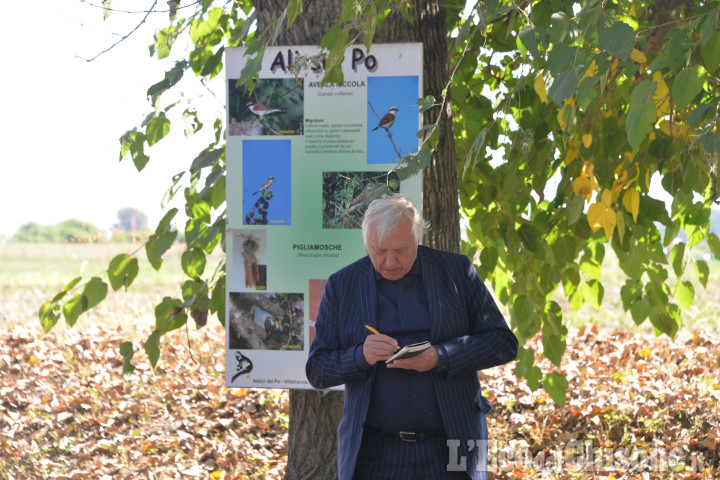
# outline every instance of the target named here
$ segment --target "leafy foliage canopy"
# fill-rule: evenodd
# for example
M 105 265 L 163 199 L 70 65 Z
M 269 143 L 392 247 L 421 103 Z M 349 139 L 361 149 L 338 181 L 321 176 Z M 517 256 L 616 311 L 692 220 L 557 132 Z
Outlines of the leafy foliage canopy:
M 627 278 L 621 289 L 622 304 L 638 325 L 649 319 L 657 334 L 675 335 L 694 296 L 693 274 L 705 288 L 709 273 L 708 263 L 693 258 L 690 249 L 705 239 L 716 258 L 720 256 L 720 240 L 710 229 L 711 204 L 717 202 L 720 96 L 718 69 L 720 62 L 720 4 L 716 1 L 677 2 L 672 0 L 617 2 L 550 0 L 519 2 L 488 0 L 467 6 L 450 0 L 447 4 L 449 47 L 453 55 L 452 76 L 449 86 L 452 96 L 462 211 L 468 222 L 464 250 L 510 312 L 512 327 L 523 345 L 540 333 L 543 355 L 558 367 L 565 352 L 567 330 L 558 297 L 565 296 L 574 310 L 587 303 L 600 309 L 605 295 L 601 267 L 608 248 L 613 250 Z M 150 52 L 159 59 L 171 58 L 176 40 L 189 37 L 192 46 L 148 92 L 154 108 L 140 125 L 121 136 L 120 158 L 130 157 L 139 171 L 150 161 L 146 149 L 165 138 L 172 127 L 171 113 L 181 102 L 163 108 L 160 98 L 190 72 L 206 81 L 222 73 L 224 48 L 242 45 L 254 56 L 236 82 L 251 91 L 266 47 L 303 12 L 301 0 L 291 0 L 283 14 L 265 31 L 258 31 L 251 1 L 199 2 L 192 11 L 173 11 L 168 26 L 157 32 Z M 154 364 L 158 358 L 158 337 L 186 323 L 188 312 L 215 312 L 224 324 L 225 266 L 205 274 L 204 257 L 224 242 L 225 161 L 223 120 L 219 117 L 213 121 L 214 141 L 192 160 L 185 185 L 187 257 L 183 256 L 183 268 L 188 276 L 179 299 L 166 298 L 158 308 L 158 326 L 144 346 Z M 413 2 L 401 0 L 344 0 L 340 20 L 323 36 L 325 82 L 342 82 L 341 64 L 347 44 L 359 39 L 371 50 L 374 31 L 388 15 L 402 15 L 412 22 Z M 99 277 L 84 283 L 75 280 L 40 310 L 41 321 L 48 330 L 63 312 L 69 322 L 102 298 Z M 523 347 L 515 371 L 533 390 L 541 385 L 556 402 L 563 404 L 569 383 L 558 371 L 541 371 L 533 348 Z M 171 225 L 177 212 L 170 210 L 147 242 L 146 251 L 153 268 L 160 269 L 163 255 L 178 235 Z M 423 128 L 423 148 L 406 158 L 403 174 L 426 167 L 437 141 L 434 124 Z M 125 257 L 113 260 L 109 272 L 112 288 L 128 287 L 137 272 Z M 190 104 L 182 114 L 187 136 L 204 128 L 196 109 Z M 668 210 L 650 187 L 657 179 L 672 201 Z M 419 98 L 422 110 L 436 108 L 450 98 Z M 174 177 L 167 199 L 181 191 L 184 173 Z M 63 297 L 78 288 L 83 290 L 66 302 Z M 686 240 L 674 241 L 682 230 Z

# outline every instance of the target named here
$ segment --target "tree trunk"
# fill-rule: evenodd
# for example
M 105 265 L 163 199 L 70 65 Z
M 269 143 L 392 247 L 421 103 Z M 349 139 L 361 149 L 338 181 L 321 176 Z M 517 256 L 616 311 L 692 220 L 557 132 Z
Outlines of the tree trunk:
M 302 480 L 310 478 L 320 480 L 337 478 L 337 426 L 342 417 L 344 394 L 340 392 L 331 392 L 321 396 L 317 391 L 290 390 L 290 416 L 288 461 L 285 474 L 285 480 Z M 430 165 L 423 173 L 423 214 L 432 226 L 424 241 L 426 245 L 453 251 L 460 251 L 458 195 L 455 154 L 455 143 L 452 127 L 450 98 L 449 93 L 440 124 L 440 137 Z M 449 80 L 449 59 L 445 9 L 439 1 L 418 0 L 412 13 L 416 21 L 411 25 L 399 15 L 389 15 L 375 36 L 374 43 L 419 42 L 424 43 L 424 95 L 432 95 L 439 100 Z M 282 31 L 277 40 L 277 45 L 319 45 L 322 37 L 339 17 L 342 6 L 341 0 L 304 0 L 303 14 L 296 19 L 289 31 Z M 287 3 L 283 0 L 262 0 L 255 3 L 259 31 L 264 31 L 272 18 L 279 18 Z M 437 121 L 437 109 L 432 109 L 424 115 L 424 124 Z
M 424 238 L 424 245 L 456 252 L 460 251 L 459 207 L 458 202 L 458 185 L 455 152 L 455 141 L 452 122 L 451 96 L 448 88 L 444 110 L 439 121 L 437 107 L 424 112 L 423 124 L 439 123 L 439 142 L 432 156 L 431 164 L 423 171 L 423 216 L 430 224 L 430 229 Z M 422 42 L 424 47 L 424 96 L 431 95 L 439 102 L 443 91 L 448 85 L 450 70 L 445 3 L 434 0 L 417 0 L 411 12 L 415 20 L 412 24 L 400 15 L 391 15 L 383 22 L 374 39 L 375 43 L 414 42 Z

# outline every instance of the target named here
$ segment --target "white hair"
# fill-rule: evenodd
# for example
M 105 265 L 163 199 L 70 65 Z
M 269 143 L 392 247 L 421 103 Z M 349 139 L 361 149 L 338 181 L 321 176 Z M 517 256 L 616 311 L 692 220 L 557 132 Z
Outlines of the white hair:
M 365 213 L 362 225 L 362 232 L 365 248 L 367 249 L 371 230 L 375 231 L 377 243 L 381 243 L 385 237 L 393 233 L 401 221 L 403 217 L 408 219 L 411 223 L 415 244 L 419 244 L 425 231 L 429 228 L 423 217 L 411 200 L 401 194 L 397 193 L 374 200 L 368 207 Z

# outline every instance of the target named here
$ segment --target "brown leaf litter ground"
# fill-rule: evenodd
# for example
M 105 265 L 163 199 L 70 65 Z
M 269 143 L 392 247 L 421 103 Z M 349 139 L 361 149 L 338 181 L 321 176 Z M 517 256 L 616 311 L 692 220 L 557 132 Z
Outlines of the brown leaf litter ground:
M 126 339 L 119 329 L 66 331 L 45 335 L 16 327 L 0 334 L 0 478 L 7 479 L 273 479 L 283 478 L 288 452 L 288 393 L 283 390 L 227 389 L 224 385 L 224 330 L 212 326 L 196 332 L 177 331 L 163 340 L 159 368 L 152 370 L 143 351 L 135 351 L 135 374 L 123 378 L 119 345 Z M 514 377 L 514 363 L 480 373 L 485 393 L 495 406 L 489 417 L 491 478 L 703 479 L 720 478 L 720 367 L 720 339 L 711 333 L 689 333 L 672 340 L 622 332 L 602 332 L 595 328 L 582 328 L 569 340 L 561 371 L 570 382 L 565 406 L 557 406 L 541 388 L 534 392 Z M 540 355 L 540 367 L 551 372 L 554 367 Z

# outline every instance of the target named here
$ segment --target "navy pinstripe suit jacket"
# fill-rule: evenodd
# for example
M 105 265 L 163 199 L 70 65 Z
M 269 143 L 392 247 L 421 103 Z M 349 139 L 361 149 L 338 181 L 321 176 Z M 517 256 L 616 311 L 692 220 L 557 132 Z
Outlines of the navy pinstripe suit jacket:
M 518 342 L 468 258 L 460 254 L 419 246 L 418 253 L 431 319 L 431 343 L 443 345 L 448 354 L 449 372 L 431 374 L 448 440 L 459 440 L 458 460 L 466 459 L 466 470 L 472 479 L 486 479 L 480 447 L 468 449 L 468 440 L 488 439 L 486 415 L 492 407 L 482 394 L 477 371 L 506 363 L 517 358 Z M 367 256 L 329 276 L 316 321 L 316 331 L 306 366 L 307 378 L 315 388 L 326 388 L 345 384 L 344 416 L 338 428 L 338 467 L 340 480 L 352 479 L 359 450 L 365 418 L 367 413 L 374 370 L 367 374 L 356 367 L 354 354 L 356 346 L 363 343 L 368 333 L 364 325 L 376 326 L 377 295 L 372 263 Z

